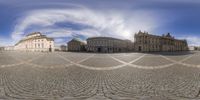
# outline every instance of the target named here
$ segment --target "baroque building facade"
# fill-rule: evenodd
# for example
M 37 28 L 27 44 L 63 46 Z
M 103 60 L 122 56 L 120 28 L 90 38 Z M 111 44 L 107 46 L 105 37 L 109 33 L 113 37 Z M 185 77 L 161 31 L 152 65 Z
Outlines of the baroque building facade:
M 135 37 L 134 45 L 135 51 L 142 52 L 160 52 L 165 51 L 163 52 L 176 51 L 184 51 L 188 50 L 188 45 L 186 40 L 180 40 L 176 39 L 169 34 L 171 33 L 167 33 L 167 34 L 162 36 L 158 36 L 147 33 L 149 32 L 144 32 L 138 31 L 140 32 L 136 33 L 134 39 Z
M 85 45 L 87 44 L 82 41 L 76 38 L 73 38 L 72 40 L 67 43 L 68 49 L 68 51 L 78 52 L 83 51 L 85 51 Z
M 16 50 L 23 51 L 32 51 L 47 52 L 53 52 L 54 50 L 54 39 L 52 38 L 47 37 L 46 35 L 41 35 L 43 34 L 39 32 L 36 32 L 29 34 L 24 38 L 21 40 L 16 44 L 15 45 L 14 49 Z
M 109 37 L 91 37 L 93 38 L 88 38 L 87 40 L 87 44 L 86 48 L 87 52 L 99 52 L 106 53 L 121 52 L 128 52 L 133 50 L 133 43 L 131 41 L 127 40 L 123 40 Z

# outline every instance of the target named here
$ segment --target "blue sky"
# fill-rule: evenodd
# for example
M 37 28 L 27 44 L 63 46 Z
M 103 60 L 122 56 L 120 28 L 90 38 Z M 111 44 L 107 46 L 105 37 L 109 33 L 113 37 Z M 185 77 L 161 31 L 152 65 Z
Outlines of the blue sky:
M 134 34 L 140 30 L 147 31 L 152 34 L 161 35 L 169 32 L 177 38 L 182 39 L 187 39 L 190 45 L 200 45 L 200 10 L 200 0 L 0 0 L 0 46 L 9 45 L 13 45 L 27 34 L 34 32 L 41 32 L 46 35 L 55 38 L 56 45 L 64 44 L 68 41 L 74 37 L 80 38 L 84 40 L 88 37 L 97 36 L 110 36 L 123 39 L 128 39 L 133 40 Z

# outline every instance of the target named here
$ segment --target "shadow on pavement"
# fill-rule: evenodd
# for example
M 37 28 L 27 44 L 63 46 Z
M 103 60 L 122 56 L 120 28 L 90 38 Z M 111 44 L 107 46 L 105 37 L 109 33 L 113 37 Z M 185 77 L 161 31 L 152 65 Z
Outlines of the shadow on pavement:
M 121 54 L 128 53 L 126 54 L 131 53 L 142 53 L 147 54 L 160 55 L 173 56 L 189 55 L 195 54 L 199 52 L 197 51 L 177 51 L 175 52 L 121 52 L 107 53 L 103 53 L 89 52 L 70 52 L 73 53 L 85 53 L 98 54 Z
M 176 56 L 187 55 L 191 55 L 196 53 L 198 52 L 190 51 L 179 51 L 175 52 L 151 52 L 146 54 L 150 54 L 159 55 L 170 56 Z

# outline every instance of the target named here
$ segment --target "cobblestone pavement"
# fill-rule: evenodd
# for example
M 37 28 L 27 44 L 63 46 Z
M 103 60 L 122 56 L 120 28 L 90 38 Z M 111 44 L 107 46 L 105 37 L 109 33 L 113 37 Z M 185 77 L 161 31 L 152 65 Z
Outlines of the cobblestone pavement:
M 25 52 L 0 52 L 0 100 L 10 100 L 14 99 L 25 100 L 200 100 L 200 52 L 186 52 L 164 53 L 154 53 L 150 54 L 144 53 L 126 53 L 106 54 L 84 53 L 57 52 L 53 53 Z

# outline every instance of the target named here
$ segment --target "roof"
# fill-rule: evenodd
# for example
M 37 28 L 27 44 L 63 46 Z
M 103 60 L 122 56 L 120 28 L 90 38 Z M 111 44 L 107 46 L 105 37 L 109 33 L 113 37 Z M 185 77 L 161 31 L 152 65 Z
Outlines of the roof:
M 166 37 L 172 38 L 171 34 L 169 33 L 167 33 Z
M 25 36 L 29 36 L 37 34 L 43 35 L 39 32 L 34 32 L 32 33 L 31 33 Z
M 71 40 L 75 41 L 84 42 L 82 41 L 81 40 L 77 38 L 74 38 Z
M 146 33 L 148 32 L 143 32 L 139 31 L 138 34 L 144 34 L 150 36 L 152 36 L 160 38 L 165 38 L 174 40 L 179 41 L 184 41 L 185 42 L 187 40 L 183 39 L 185 40 L 176 39 L 173 37 L 172 37 L 170 33 L 167 33 L 165 36 L 165 34 L 162 36 L 155 35 L 151 34 Z M 136 35 L 137 35 L 137 34 L 136 33 Z
M 85 44 L 86 44 L 86 43 L 77 38 L 73 38 L 73 39 L 68 42 L 68 43 L 71 42 L 76 41 L 74 42 L 79 42 Z
M 31 35 L 37 34 L 41 34 L 40 36 L 36 36 L 29 38 L 20 40 L 19 42 L 14 45 L 18 45 L 20 43 L 30 40 L 36 39 L 40 39 L 44 38 L 48 40 L 46 41 L 54 41 L 54 39 L 52 38 L 46 37 L 46 35 L 43 35 L 40 33 L 34 32 L 33 34 L 32 32 Z M 30 33 L 29 35 L 27 36 L 30 36 Z

